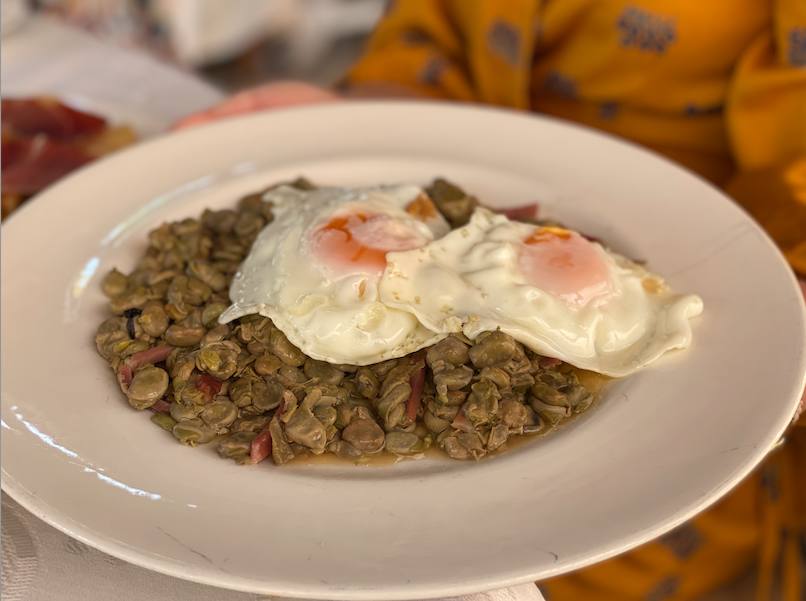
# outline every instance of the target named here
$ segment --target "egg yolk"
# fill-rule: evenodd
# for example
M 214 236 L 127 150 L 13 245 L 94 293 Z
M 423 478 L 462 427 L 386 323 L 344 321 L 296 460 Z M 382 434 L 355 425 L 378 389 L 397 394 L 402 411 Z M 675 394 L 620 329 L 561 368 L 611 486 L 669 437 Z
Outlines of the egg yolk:
M 432 200 L 424 192 L 406 206 L 406 212 L 416 218 L 424 222 L 437 217 L 438 215 L 438 211 Z
M 324 262 L 341 269 L 360 268 L 379 274 L 386 268 L 386 252 L 409 250 L 423 246 L 429 242 L 427 238 L 404 222 L 389 215 L 358 212 L 333 217 L 327 223 L 316 230 L 312 238 L 312 249 L 315 256 Z
M 607 266 L 596 246 L 577 233 L 557 227 L 541 227 L 536 229 L 524 240 L 519 252 L 518 267 L 528 283 L 562 299 L 568 303 L 581 306 L 611 291 L 611 285 Z

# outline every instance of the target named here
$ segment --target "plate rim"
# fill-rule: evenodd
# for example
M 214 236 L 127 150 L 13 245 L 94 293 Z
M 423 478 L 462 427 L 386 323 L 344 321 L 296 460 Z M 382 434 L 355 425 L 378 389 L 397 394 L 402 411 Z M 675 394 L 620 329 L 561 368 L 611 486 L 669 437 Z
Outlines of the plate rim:
M 406 110 L 413 107 L 442 111 L 497 114 L 510 118 L 542 121 L 583 132 L 632 149 L 662 162 L 684 176 L 693 177 L 716 193 L 721 201 L 746 218 L 776 256 L 781 267 L 786 266 L 792 288 L 799 291 L 796 277 L 781 252 L 769 236 L 747 212 L 707 180 L 657 153 L 615 135 L 562 119 L 505 108 L 418 100 L 352 100 L 348 102 L 285 108 L 231 118 L 179 132 L 167 132 L 102 158 L 72 173 L 30 200 L 40 201 L 50 197 L 58 198 L 61 188 L 74 180 L 117 161 L 127 161 L 132 152 L 145 152 L 153 145 L 160 145 L 168 138 L 173 138 L 202 129 L 209 132 L 230 127 L 235 122 L 258 121 L 275 118 L 277 114 L 358 110 L 373 109 L 383 106 L 385 110 Z M 22 486 L 7 470 L 3 462 L 1 488 L 29 512 L 58 530 L 108 554 L 144 568 L 179 578 L 221 588 L 298 598 L 311 598 L 300 587 L 285 590 L 261 581 L 212 571 L 208 573 L 191 566 L 182 567 L 180 563 L 172 559 L 157 560 L 143 551 L 109 538 L 75 522 L 62 511 L 37 500 L 36 495 Z M 540 570 L 540 578 L 544 579 L 605 560 L 661 536 L 714 504 L 752 472 L 776 445 L 788 427 L 797 409 L 794 401 L 792 414 L 781 416 L 768 444 L 760 444 L 748 455 L 753 457 L 740 470 L 711 490 L 701 495 L 699 501 L 677 511 L 673 519 L 648 531 L 630 537 L 628 542 L 597 555 L 565 564 L 558 570 Z M 460 585 L 455 582 L 439 587 L 431 586 L 421 590 L 416 583 L 405 589 L 375 590 L 346 589 L 341 591 L 326 589 L 328 599 L 362 600 L 379 599 L 400 600 L 416 598 L 427 599 L 478 592 L 479 584 L 473 580 Z M 534 581 L 534 572 L 516 576 L 477 578 L 495 588 Z M 800 352 L 800 381 L 792 384 L 793 401 L 806 384 L 806 352 Z M 29 201 L 2 224 L 21 222 L 16 216 L 30 210 L 34 203 Z M 806 340 L 806 304 L 801 297 L 801 324 Z

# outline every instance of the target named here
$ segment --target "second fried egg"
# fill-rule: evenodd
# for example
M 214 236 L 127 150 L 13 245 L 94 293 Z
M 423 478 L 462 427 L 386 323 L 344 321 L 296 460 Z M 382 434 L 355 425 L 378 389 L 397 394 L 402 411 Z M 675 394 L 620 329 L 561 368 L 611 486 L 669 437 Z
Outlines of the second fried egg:
M 388 254 L 388 266 L 380 284 L 380 299 L 386 305 L 410 312 L 428 329 L 439 334 L 462 332 L 472 340 L 483 331 L 500 329 L 540 355 L 557 358 L 578 367 L 617 377 L 630 374 L 672 349 L 689 346 L 691 339 L 690 319 L 703 311 L 699 296 L 674 294 L 658 276 L 570 230 L 518 223 L 479 207 L 468 224 L 421 248 Z

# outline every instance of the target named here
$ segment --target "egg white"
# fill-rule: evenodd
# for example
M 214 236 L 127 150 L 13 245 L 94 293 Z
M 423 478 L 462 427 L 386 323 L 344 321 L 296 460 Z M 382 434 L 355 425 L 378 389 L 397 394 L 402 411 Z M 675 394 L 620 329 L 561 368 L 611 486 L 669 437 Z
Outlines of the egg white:
M 281 186 L 266 193 L 264 199 L 272 202 L 275 218 L 259 234 L 248 256 L 235 276 L 230 289 L 231 306 L 218 318 L 221 324 L 245 315 L 259 314 L 270 318 L 292 343 L 312 358 L 338 364 L 366 365 L 402 356 L 439 341 L 444 335 L 424 328 L 412 313 L 385 305 L 378 296 L 379 273 L 357 267 L 346 269 L 325 265 L 311 254 L 308 242 L 312 232 L 327 222 L 337 213 L 358 210 L 387 215 L 429 241 L 448 231 L 450 226 L 439 215 L 425 222 L 415 219 L 405 211 L 405 207 L 423 192 L 417 186 L 390 186 L 351 189 L 327 188 L 305 191 L 288 186 Z
M 440 335 L 461 331 L 472 340 L 483 331 L 500 329 L 539 354 L 560 359 L 577 367 L 616 377 L 625 376 L 652 362 L 669 350 L 688 347 L 692 339 L 690 319 L 703 311 L 703 301 L 695 295 L 673 294 L 659 278 L 638 265 L 595 244 L 596 250 L 606 263 L 611 288 L 607 295 L 578 306 L 530 284 L 518 270 L 518 251 L 520 243 L 534 231 L 535 226 L 512 221 L 480 207 L 468 224 L 421 248 L 387 254 L 387 266 L 379 286 L 381 303 L 411 313 L 428 329 Z

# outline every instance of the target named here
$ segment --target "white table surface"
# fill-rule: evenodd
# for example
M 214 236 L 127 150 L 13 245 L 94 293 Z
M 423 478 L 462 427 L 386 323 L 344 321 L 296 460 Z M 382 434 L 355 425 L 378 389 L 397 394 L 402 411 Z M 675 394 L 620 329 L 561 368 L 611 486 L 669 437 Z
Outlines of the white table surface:
M 112 120 L 132 125 L 142 138 L 164 130 L 181 117 L 215 103 L 223 97 L 219 91 L 196 77 L 138 51 L 114 47 L 87 34 L 48 18 L 34 17 L 2 35 L 0 86 L 4 97 L 48 94 L 66 99 L 78 106 L 103 114 Z M 182 601 L 253 601 L 273 599 L 263 595 L 235 592 L 189 582 L 143 569 L 100 552 L 54 529 L 29 513 L 4 493 L 2 499 L 2 592 L 4 601 Z M 473 601 L 539 601 L 543 599 L 535 586 L 527 585 L 471 596 Z
M 142 52 L 110 45 L 82 31 L 66 26 L 51 18 L 33 17 L 3 36 L 0 57 L 0 86 L 4 97 L 48 94 L 66 99 L 80 108 L 96 111 L 116 121 L 124 121 L 133 125 L 143 137 L 159 132 L 184 115 L 208 107 L 222 98 L 221 92 L 190 73 L 182 71 Z

